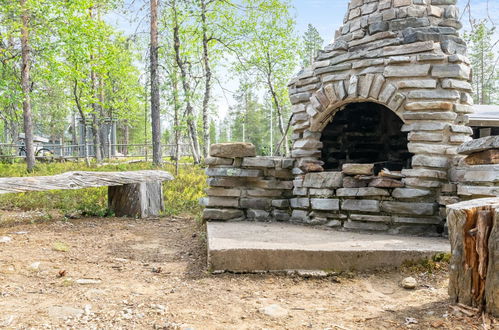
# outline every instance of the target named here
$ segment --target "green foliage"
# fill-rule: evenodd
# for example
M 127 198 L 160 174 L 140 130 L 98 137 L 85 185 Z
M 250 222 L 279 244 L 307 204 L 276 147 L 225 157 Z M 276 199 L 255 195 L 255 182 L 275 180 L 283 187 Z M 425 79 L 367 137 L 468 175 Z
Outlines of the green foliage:
M 276 127 L 271 127 L 270 123 L 272 122 L 270 117 L 273 112 L 267 112 L 268 108 L 259 102 L 255 90 L 249 82 L 245 84 L 241 84 L 236 92 L 234 97 L 237 102 L 235 106 L 230 109 L 229 117 L 230 131 L 232 132 L 231 139 L 237 141 L 250 142 L 254 144 L 257 150 L 257 154 L 262 155 L 270 155 L 270 147 L 273 143 L 270 141 L 272 129 L 274 135 L 278 134 Z M 221 138 L 221 142 L 225 142 L 229 139 L 226 136 Z
M 494 35 L 496 27 L 491 25 L 485 20 L 473 20 L 470 32 L 463 34 L 468 46 L 468 55 L 471 61 L 473 77 L 474 99 L 475 103 L 480 104 L 490 104 L 499 102 L 499 71 L 497 67 L 499 59 L 499 56 L 494 48 L 497 47 L 497 42 L 494 43 L 492 39 Z
M 67 118 L 79 108 L 83 115 L 91 113 L 100 117 L 111 117 L 128 121 L 134 127 L 138 125 L 143 112 L 142 88 L 139 79 L 139 71 L 136 66 L 137 46 L 100 18 L 120 3 L 115 0 L 78 0 L 72 1 L 38 0 L 27 0 L 27 6 L 30 18 L 30 40 L 32 62 L 31 75 L 32 82 L 31 91 L 34 128 L 36 134 L 48 136 L 54 140 L 64 136 L 69 125 Z M 0 128 L 4 133 L 0 138 L 0 142 L 17 142 L 17 135 L 22 128 L 21 103 L 23 98 L 20 87 L 20 57 L 19 44 L 20 28 L 19 21 L 20 9 L 18 0 L 5 0 L 0 7 Z M 92 72 L 96 78 L 91 80 Z
M 422 260 L 418 261 L 407 261 L 402 265 L 410 271 L 415 272 L 420 272 L 433 273 L 438 271 L 447 269 L 447 267 L 450 261 L 451 255 L 448 253 L 439 253 L 434 256 L 430 259 L 426 258 Z
M 312 24 L 308 24 L 307 30 L 302 37 L 301 43 L 301 47 L 300 56 L 301 54 L 302 67 L 306 67 L 310 66 L 317 55 L 318 51 L 322 49 L 324 42 L 323 38 L 320 35 L 318 31 Z
M 0 205 L 6 209 L 39 210 L 59 210 L 66 214 L 77 212 L 84 215 L 97 216 L 110 216 L 107 206 L 107 187 L 86 189 L 21 193 L 0 195 Z M 165 182 L 163 188 L 165 204 L 165 214 L 170 215 L 183 214 L 194 215 L 202 209 L 199 205 L 198 200 L 205 195 L 203 190 L 206 186 L 206 177 L 202 168 L 195 166 L 180 166 L 179 174 L 173 181 Z M 0 164 L 0 176 L 4 177 L 27 176 L 34 175 L 38 176 L 59 174 L 69 171 L 128 171 L 133 170 L 156 169 L 151 163 L 140 162 L 142 163 L 125 164 L 125 163 L 86 168 L 82 163 L 65 163 L 39 164 L 33 174 L 26 173 L 25 164 Z M 174 173 L 173 165 L 165 165 L 162 169 Z

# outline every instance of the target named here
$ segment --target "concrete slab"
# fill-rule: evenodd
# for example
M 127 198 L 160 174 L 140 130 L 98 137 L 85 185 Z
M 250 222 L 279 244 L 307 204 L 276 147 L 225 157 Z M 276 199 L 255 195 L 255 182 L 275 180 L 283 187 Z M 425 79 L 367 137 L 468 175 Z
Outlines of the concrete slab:
M 265 271 L 304 270 L 346 271 L 359 270 L 370 270 L 378 268 L 391 268 L 400 266 L 404 261 L 416 261 L 431 257 L 441 252 L 450 253 L 450 246 L 448 240 L 443 238 L 437 238 L 402 236 L 379 234 L 345 232 L 307 227 L 298 225 L 277 223 L 239 222 L 209 222 L 207 226 L 208 246 L 208 263 L 211 271 L 229 271 L 242 272 Z

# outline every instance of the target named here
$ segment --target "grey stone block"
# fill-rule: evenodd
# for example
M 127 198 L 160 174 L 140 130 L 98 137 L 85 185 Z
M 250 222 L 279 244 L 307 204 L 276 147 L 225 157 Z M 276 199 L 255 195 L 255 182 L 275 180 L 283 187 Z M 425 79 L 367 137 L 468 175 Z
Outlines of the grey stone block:
M 458 91 L 454 90 L 413 90 L 408 93 L 408 98 L 417 99 L 450 99 L 455 100 L 460 99 L 460 94 Z
M 269 212 L 261 210 L 248 209 L 246 213 L 247 214 L 247 218 L 250 219 L 258 221 L 268 221 L 270 220 L 270 216 Z
M 380 212 L 380 202 L 375 200 L 344 200 L 341 205 L 341 209 L 343 210 L 350 211 L 367 212 L 371 212 L 376 213 Z
M 340 197 L 355 197 L 376 196 L 390 196 L 390 194 L 387 190 L 378 188 L 371 187 L 368 187 L 364 188 L 341 188 L 336 191 L 336 195 Z
M 334 188 L 341 187 L 343 180 L 343 174 L 340 172 L 322 172 L 318 173 L 309 173 L 305 175 L 303 186 L 310 188 Z
M 247 184 L 247 179 L 238 177 L 237 178 L 233 177 L 213 177 L 207 179 L 207 184 L 212 187 L 233 187 L 242 186 Z
M 375 222 L 379 222 L 390 223 L 391 221 L 391 217 L 389 216 L 372 215 L 360 214 L 352 214 L 348 217 L 352 220 L 356 221 Z
M 499 149 L 499 136 L 489 136 L 482 138 L 476 139 L 461 145 L 458 149 L 458 153 L 468 155 L 474 153 L 483 151 L 491 149 Z
M 375 22 L 369 25 L 369 34 L 372 35 L 381 32 L 388 31 L 389 27 L 389 25 L 387 22 L 383 21 L 378 21 L 380 22 Z
M 432 191 L 420 189 L 402 188 L 397 188 L 393 190 L 392 195 L 394 198 L 403 199 L 407 199 L 418 198 L 430 195 Z
M 271 203 L 272 207 L 281 208 L 288 208 L 290 206 L 289 199 L 275 199 L 274 201 L 273 199 Z
M 374 164 L 356 164 L 350 163 L 352 164 L 343 164 L 342 168 L 342 172 L 345 174 L 352 175 L 372 175 L 373 173 Z
M 378 231 L 386 231 L 389 229 L 388 225 L 384 224 L 385 223 L 370 222 L 350 221 L 346 221 L 343 226 L 345 229 L 354 230 L 359 230 Z
M 447 167 L 449 163 L 449 159 L 446 157 L 439 156 L 419 155 L 415 155 L 412 160 L 412 165 L 415 166 L 425 166 L 439 168 L 447 168 Z
M 421 18 L 411 17 L 406 17 L 408 18 L 399 19 L 390 21 L 389 25 L 390 29 L 390 31 L 395 31 L 402 30 L 408 28 L 413 28 L 429 26 L 430 24 L 429 19 L 425 17 Z
M 275 164 L 274 159 L 266 157 L 248 157 L 243 159 L 242 166 L 245 167 L 255 167 L 274 168 Z
M 297 187 L 293 189 L 293 195 L 298 196 L 307 196 L 308 194 L 308 190 L 310 189 L 306 188 L 297 188 Z
M 437 205 L 436 203 L 422 203 L 400 202 L 384 201 L 381 205 L 381 209 L 385 212 L 393 214 L 397 214 L 397 213 L 401 214 L 416 215 L 433 215 L 436 213 Z
M 326 189 L 310 188 L 309 191 L 309 195 L 312 196 L 321 196 L 326 197 L 333 196 L 334 194 L 334 190 L 330 189 Z
M 464 64 L 438 64 L 433 66 L 432 73 L 431 71 L 432 76 L 440 78 L 452 78 L 469 79 L 471 70 L 470 67 Z
M 337 220 L 331 220 L 327 222 L 326 226 L 333 228 L 337 227 L 341 227 L 342 223 L 341 221 Z
M 237 189 L 214 188 L 213 188 L 209 188 L 205 189 L 205 191 L 208 196 L 227 197 L 239 197 L 241 194 L 241 190 Z
M 273 218 L 277 221 L 288 221 L 291 219 L 291 215 L 288 212 L 280 210 L 272 210 L 271 214 Z
M 201 199 L 200 204 L 205 206 L 208 207 L 229 207 L 238 208 L 239 206 L 239 200 L 238 198 L 218 197 L 206 197 Z
M 302 210 L 294 210 L 292 211 L 291 220 L 294 221 L 299 222 L 303 222 L 308 221 L 309 217 L 308 216 L 308 211 Z
M 385 67 L 384 76 L 387 77 L 426 77 L 430 70 L 430 64 L 410 64 L 412 65 L 389 66 Z
M 215 157 L 229 158 L 246 157 L 252 157 L 256 156 L 256 150 L 254 145 L 250 143 L 238 142 L 228 143 L 212 144 L 210 147 L 210 156 Z
M 230 158 L 212 157 L 207 157 L 205 160 L 205 164 L 210 166 L 225 165 L 232 165 L 234 160 L 232 159 L 234 158 Z
M 266 210 L 270 209 L 272 200 L 271 199 L 259 198 L 241 198 L 240 201 L 240 207 L 244 209 L 255 209 Z
M 330 211 L 339 210 L 339 200 L 337 199 L 327 199 L 317 198 L 313 198 L 310 200 L 311 204 L 311 208 L 315 210 L 326 210 Z
M 262 175 L 262 172 L 259 170 L 252 170 L 236 168 L 209 168 L 205 171 L 207 176 L 214 177 L 258 177 Z
M 203 219 L 208 220 L 226 220 L 243 219 L 244 217 L 244 213 L 242 210 L 234 209 L 215 209 L 205 208 L 203 211 Z
M 249 189 L 247 190 L 246 191 L 246 195 L 250 197 L 280 197 L 282 194 L 283 193 L 279 190 L 256 189 Z
M 310 202 L 309 198 L 293 198 L 291 199 L 290 200 L 290 204 L 293 209 L 297 208 L 300 209 L 305 209 L 309 207 L 310 206 Z

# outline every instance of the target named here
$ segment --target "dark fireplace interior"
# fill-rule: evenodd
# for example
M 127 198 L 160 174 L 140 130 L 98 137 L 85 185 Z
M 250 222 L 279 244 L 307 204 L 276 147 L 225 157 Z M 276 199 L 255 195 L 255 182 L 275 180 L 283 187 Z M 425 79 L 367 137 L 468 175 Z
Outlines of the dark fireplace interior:
M 323 142 L 322 159 L 325 163 L 324 170 L 341 170 L 341 166 L 346 163 L 375 163 L 378 169 L 386 168 L 395 171 L 410 167 L 411 155 L 408 151 L 407 146 L 408 142 L 406 133 L 401 132 L 402 120 L 384 105 L 368 102 L 349 104 L 335 114 L 333 120 L 323 129 L 321 140 Z

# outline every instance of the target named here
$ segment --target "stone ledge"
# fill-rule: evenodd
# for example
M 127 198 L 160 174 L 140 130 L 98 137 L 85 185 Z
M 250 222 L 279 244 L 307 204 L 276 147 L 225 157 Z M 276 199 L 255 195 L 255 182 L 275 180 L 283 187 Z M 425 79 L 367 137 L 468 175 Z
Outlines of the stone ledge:
M 368 270 L 387 267 L 392 268 L 402 265 L 405 261 L 416 261 L 429 258 L 439 253 L 447 253 L 451 251 L 447 239 L 422 237 L 400 236 L 346 232 L 318 229 L 296 225 L 277 223 L 260 223 L 248 222 L 226 223 L 211 222 L 207 224 L 208 250 L 208 261 L 211 271 L 234 271 L 241 272 L 264 271 L 279 271 L 293 269 L 325 269 L 336 271 Z

